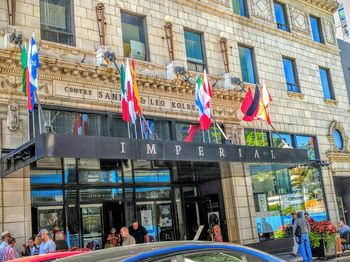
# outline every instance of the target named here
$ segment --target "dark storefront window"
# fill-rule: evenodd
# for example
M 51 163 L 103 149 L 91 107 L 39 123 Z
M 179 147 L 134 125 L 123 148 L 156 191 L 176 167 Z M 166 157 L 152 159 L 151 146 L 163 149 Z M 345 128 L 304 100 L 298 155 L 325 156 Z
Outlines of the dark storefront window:
M 149 188 L 146 187 L 144 188 L 136 188 L 136 199 L 165 199 L 170 198 L 170 187 Z
M 210 127 L 208 131 L 202 130 L 199 129 L 199 125 L 190 124 L 186 123 L 176 123 L 176 140 L 179 141 L 195 142 L 216 143 L 224 143 L 223 138 L 221 133 L 219 129 L 213 125 Z
M 73 6 L 71 0 L 40 0 L 40 12 L 41 34 L 41 39 L 63 44 L 72 45 L 74 44 L 73 25 L 72 12 L 73 14 Z
M 31 203 L 37 205 L 54 204 L 62 204 L 63 202 L 63 194 L 62 190 L 31 190 Z
M 132 55 L 135 59 L 142 60 L 148 60 L 147 51 L 148 53 L 148 48 L 146 40 L 146 34 L 144 17 L 134 15 L 122 12 L 121 15 L 122 29 L 123 43 L 124 57 L 132 57 Z
M 315 137 L 309 136 L 297 135 L 296 137 L 295 135 L 296 147 L 296 148 L 301 149 L 306 149 L 310 160 L 316 160 L 316 150 L 315 141 Z
M 108 119 L 107 115 L 87 113 L 73 112 L 57 110 L 42 110 L 46 121 L 49 126 L 51 132 L 57 134 L 72 134 L 76 135 L 99 136 L 108 136 Z M 39 121 L 36 121 L 35 134 L 38 135 L 40 130 Z M 35 116 L 38 119 L 38 112 L 36 109 Z
M 312 218 L 318 221 L 327 219 L 326 209 L 324 201 L 322 185 L 320 181 L 320 172 L 317 168 L 307 167 L 295 167 L 291 168 L 281 165 L 262 165 L 256 166 L 250 165 L 249 169 L 251 176 L 254 199 L 257 217 L 256 221 L 260 240 L 264 240 L 277 239 L 292 236 L 292 226 L 291 222 L 292 218 L 291 213 L 294 211 L 299 211 L 308 212 Z
M 46 184 L 50 185 L 55 184 L 61 184 L 62 182 L 62 171 L 60 170 L 32 170 L 31 175 L 30 181 L 31 185 L 38 184 Z
M 268 146 L 269 144 L 269 140 L 268 133 L 257 130 L 254 133 L 254 130 L 245 130 L 245 137 L 246 145 L 253 146 Z

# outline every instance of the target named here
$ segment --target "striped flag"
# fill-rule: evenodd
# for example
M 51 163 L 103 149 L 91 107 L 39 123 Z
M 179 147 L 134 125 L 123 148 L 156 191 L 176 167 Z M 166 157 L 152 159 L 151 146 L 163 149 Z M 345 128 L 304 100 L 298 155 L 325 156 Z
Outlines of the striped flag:
M 134 57 L 132 57 L 131 74 L 132 74 L 133 82 L 133 89 L 134 97 L 133 95 L 134 102 L 133 100 L 134 106 L 134 110 L 136 114 L 140 117 L 141 115 L 141 109 L 139 95 L 137 83 L 136 76 L 136 72 L 135 68 Z
M 125 71 L 124 66 L 122 63 L 120 70 L 120 83 L 121 97 L 122 113 L 122 117 L 123 121 L 128 122 L 130 122 L 130 118 L 128 105 L 127 94 L 127 90 L 125 82 Z
M 135 97 L 134 99 L 133 80 L 130 68 L 128 59 L 127 58 L 125 73 L 125 83 L 127 94 L 128 107 L 129 111 L 130 119 L 133 124 L 135 124 L 136 118 L 136 116 L 134 104 Z
M 28 110 L 33 111 L 34 109 L 35 97 L 35 93 L 38 88 L 38 85 L 37 72 L 40 66 L 39 59 L 38 51 L 36 43 L 33 32 L 30 42 L 28 50 L 28 58 L 27 62 L 29 77 L 29 85 L 28 106 Z
M 259 102 L 259 107 L 258 112 L 256 118 L 259 119 L 266 121 L 269 125 L 271 124 L 269 112 L 269 104 L 272 100 L 272 99 L 268 90 L 265 83 L 264 81 Z
M 206 83 L 203 84 L 201 78 L 197 75 L 196 79 L 195 98 L 196 105 L 199 111 L 200 125 L 201 130 L 208 130 L 211 124 L 210 113 L 210 102 L 211 98 L 210 94 L 211 94 L 210 86 L 207 79 L 205 78 Z

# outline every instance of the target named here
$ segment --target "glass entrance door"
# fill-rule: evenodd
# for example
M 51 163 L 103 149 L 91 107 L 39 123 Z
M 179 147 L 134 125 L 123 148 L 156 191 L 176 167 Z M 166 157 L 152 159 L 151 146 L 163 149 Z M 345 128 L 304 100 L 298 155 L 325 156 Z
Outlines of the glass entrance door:
M 172 210 L 172 206 L 171 201 L 150 201 L 148 202 L 137 202 L 137 216 L 139 219 L 139 223 L 146 228 L 150 237 L 150 241 L 168 241 L 175 240 L 175 236 L 174 232 L 175 226 L 173 220 Z
M 102 208 L 102 204 L 93 204 L 91 205 L 81 205 L 82 225 L 82 238 L 83 246 L 95 250 L 103 248 L 103 229 Z

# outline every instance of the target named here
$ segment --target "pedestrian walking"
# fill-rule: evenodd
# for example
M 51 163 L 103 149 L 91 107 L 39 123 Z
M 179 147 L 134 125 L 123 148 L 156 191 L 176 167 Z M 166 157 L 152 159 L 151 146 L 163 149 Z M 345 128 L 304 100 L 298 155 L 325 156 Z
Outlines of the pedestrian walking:
M 303 215 L 302 211 L 297 213 L 297 218 L 294 223 L 293 226 L 293 236 L 297 237 L 297 241 L 299 244 L 299 250 L 304 262 L 311 262 L 312 260 L 312 255 L 309 238 L 310 226 L 308 221 L 304 218 L 303 219 Z
M 289 254 L 296 257 L 299 249 L 299 245 L 297 241 L 297 239 L 294 235 L 293 233 L 293 245 L 292 252 Z M 294 223 L 297 218 L 297 214 L 294 210 L 292 213 L 292 225 L 293 227 Z

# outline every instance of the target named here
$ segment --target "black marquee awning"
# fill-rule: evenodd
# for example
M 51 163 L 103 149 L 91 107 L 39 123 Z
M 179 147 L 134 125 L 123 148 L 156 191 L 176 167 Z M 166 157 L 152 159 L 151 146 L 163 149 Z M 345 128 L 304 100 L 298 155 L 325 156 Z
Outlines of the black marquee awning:
M 307 151 L 303 149 L 263 147 L 259 147 L 231 144 L 196 143 L 156 140 L 147 140 L 109 137 L 93 136 L 60 135 L 56 134 L 41 134 L 8 154 L 1 159 L 1 178 L 31 163 L 46 157 L 65 158 L 86 158 L 109 159 L 131 159 L 154 160 L 220 162 L 220 161 L 229 162 L 275 163 L 298 164 L 308 164 L 308 158 Z

